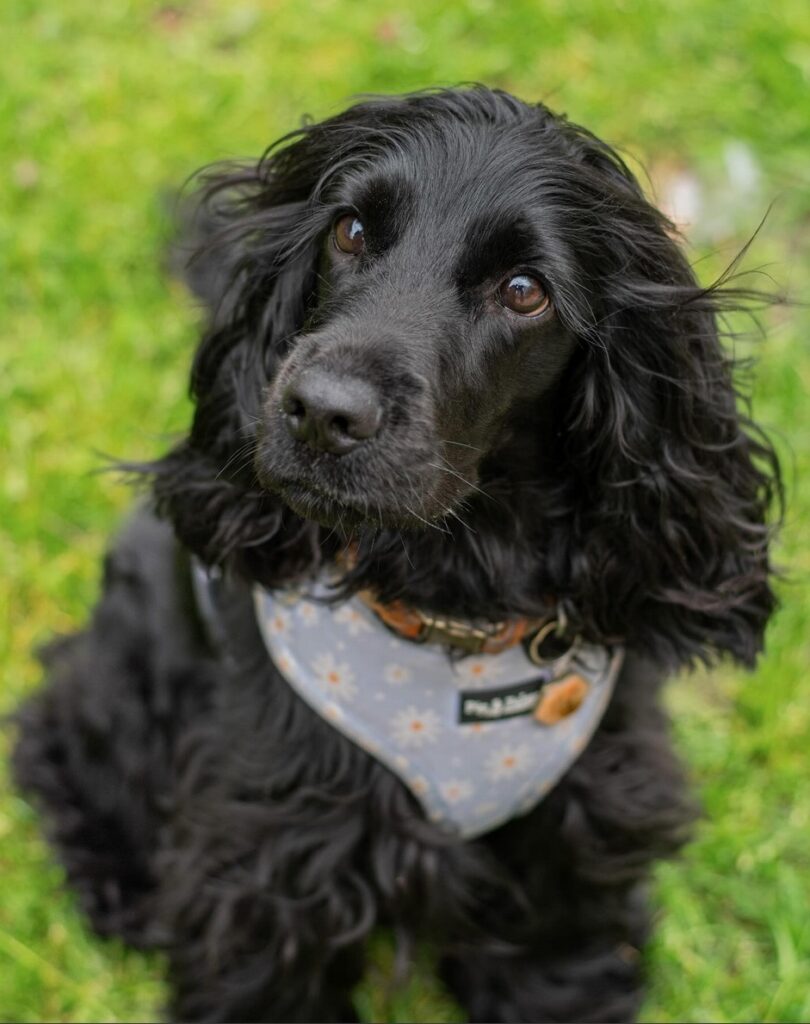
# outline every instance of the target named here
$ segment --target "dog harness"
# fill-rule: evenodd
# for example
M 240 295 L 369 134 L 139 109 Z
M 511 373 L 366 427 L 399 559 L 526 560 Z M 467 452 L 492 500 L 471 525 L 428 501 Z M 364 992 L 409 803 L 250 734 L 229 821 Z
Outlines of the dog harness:
M 623 651 L 577 641 L 552 662 L 537 665 L 527 654 L 530 645 L 512 645 L 496 654 L 484 653 L 452 658 L 446 645 L 414 642 L 394 633 L 374 611 L 371 604 L 357 595 L 338 605 L 323 601 L 330 593 L 327 580 L 316 581 L 307 591 L 254 589 L 254 604 L 259 628 L 273 662 L 297 694 L 326 721 L 396 774 L 418 798 L 429 820 L 461 838 L 474 838 L 533 808 L 546 795 L 584 749 L 604 714 L 623 658 Z

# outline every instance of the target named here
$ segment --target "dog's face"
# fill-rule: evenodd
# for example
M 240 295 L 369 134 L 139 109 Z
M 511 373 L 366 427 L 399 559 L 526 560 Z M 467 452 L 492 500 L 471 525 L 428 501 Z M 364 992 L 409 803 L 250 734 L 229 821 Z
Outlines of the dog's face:
M 530 422 L 536 433 L 539 408 L 566 366 L 576 342 L 555 311 L 553 282 L 565 257 L 564 238 L 538 187 L 542 155 L 532 134 L 514 130 L 509 138 L 490 125 L 464 132 L 411 135 L 397 147 L 334 176 L 323 202 L 315 307 L 266 390 L 255 465 L 259 480 L 302 516 L 330 525 L 420 526 L 449 514 L 478 486 L 482 466 Z

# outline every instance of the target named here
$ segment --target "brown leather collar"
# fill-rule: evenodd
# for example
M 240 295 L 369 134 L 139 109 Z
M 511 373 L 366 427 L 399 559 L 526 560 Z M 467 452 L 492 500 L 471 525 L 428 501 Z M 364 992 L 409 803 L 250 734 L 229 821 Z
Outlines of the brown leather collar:
M 449 617 L 435 616 L 397 600 L 384 605 L 369 591 L 362 591 L 359 595 L 366 605 L 391 629 L 402 637 L 420 643 L 439 643 L 455 647 L 470 653 L 496 654 L 519 644 L 525 639 L 543 634 L 548 635 L 546 627 L 556 630 L 560 627 L 558 616 L 553 613 L 548 618 L 521 618 L 497 622 L 479 623 Z
M 542 648 L 543 641 L 552 641 L 565 633 L 567 622 L 562 610 L 553 606 L 548 616 L 541 618 L 523 618 L 494 622 L 478 622 L 434 615 L 399 601 L 382 603 L 371 590 L 364 590 L 357 594 L 387 627 L 404 638 L 419 643 L 437 643 L 455 647 L 469 653 L 497 654 L 527 640 L 527 652 L 532 661 L 540 665 L 548 661 Z M 337 558 L 338 566 L 349 569 L 353 568 L 357 559 L 357 545 L 351 542 Z

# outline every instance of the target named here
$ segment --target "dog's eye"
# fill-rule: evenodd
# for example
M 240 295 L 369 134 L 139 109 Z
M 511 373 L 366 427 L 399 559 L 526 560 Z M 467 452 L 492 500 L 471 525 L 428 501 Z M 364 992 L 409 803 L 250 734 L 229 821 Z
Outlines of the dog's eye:
M 499 302 L 505 307 L 523 316 L 538 316 L 547 309 L 550 304 L 550 299 L 542 284 L 533 276 L 526 274 L 518 274 L 504 281 L 499 287 L 497 294 Z
M 364 230 L 362 222 L 354 215 L 350 214 L 340 217 L 336 222 L 334 228 L 334 236 L 336 247 L 347 254 L 358 255 L 364 250 Z

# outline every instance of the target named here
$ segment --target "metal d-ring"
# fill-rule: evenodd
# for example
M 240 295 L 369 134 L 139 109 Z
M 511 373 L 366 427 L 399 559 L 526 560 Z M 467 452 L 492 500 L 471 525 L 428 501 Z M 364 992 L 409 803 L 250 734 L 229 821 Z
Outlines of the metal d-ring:
M 569 656 L 577 643 L 577 638 L 573 639 L 567 648 L 561 653 L 557 653 L 552 657 L 544 657 L 541 652 L 541 645 L 553 634 L 559 637 L 564 636 L 567 626 L 567 617 L 562 609 L 558 608 L 556 617 L 544 625 L 532 636 L 527 645 L 527 655 L 534 664 L 544 667 L 558 663 Z

